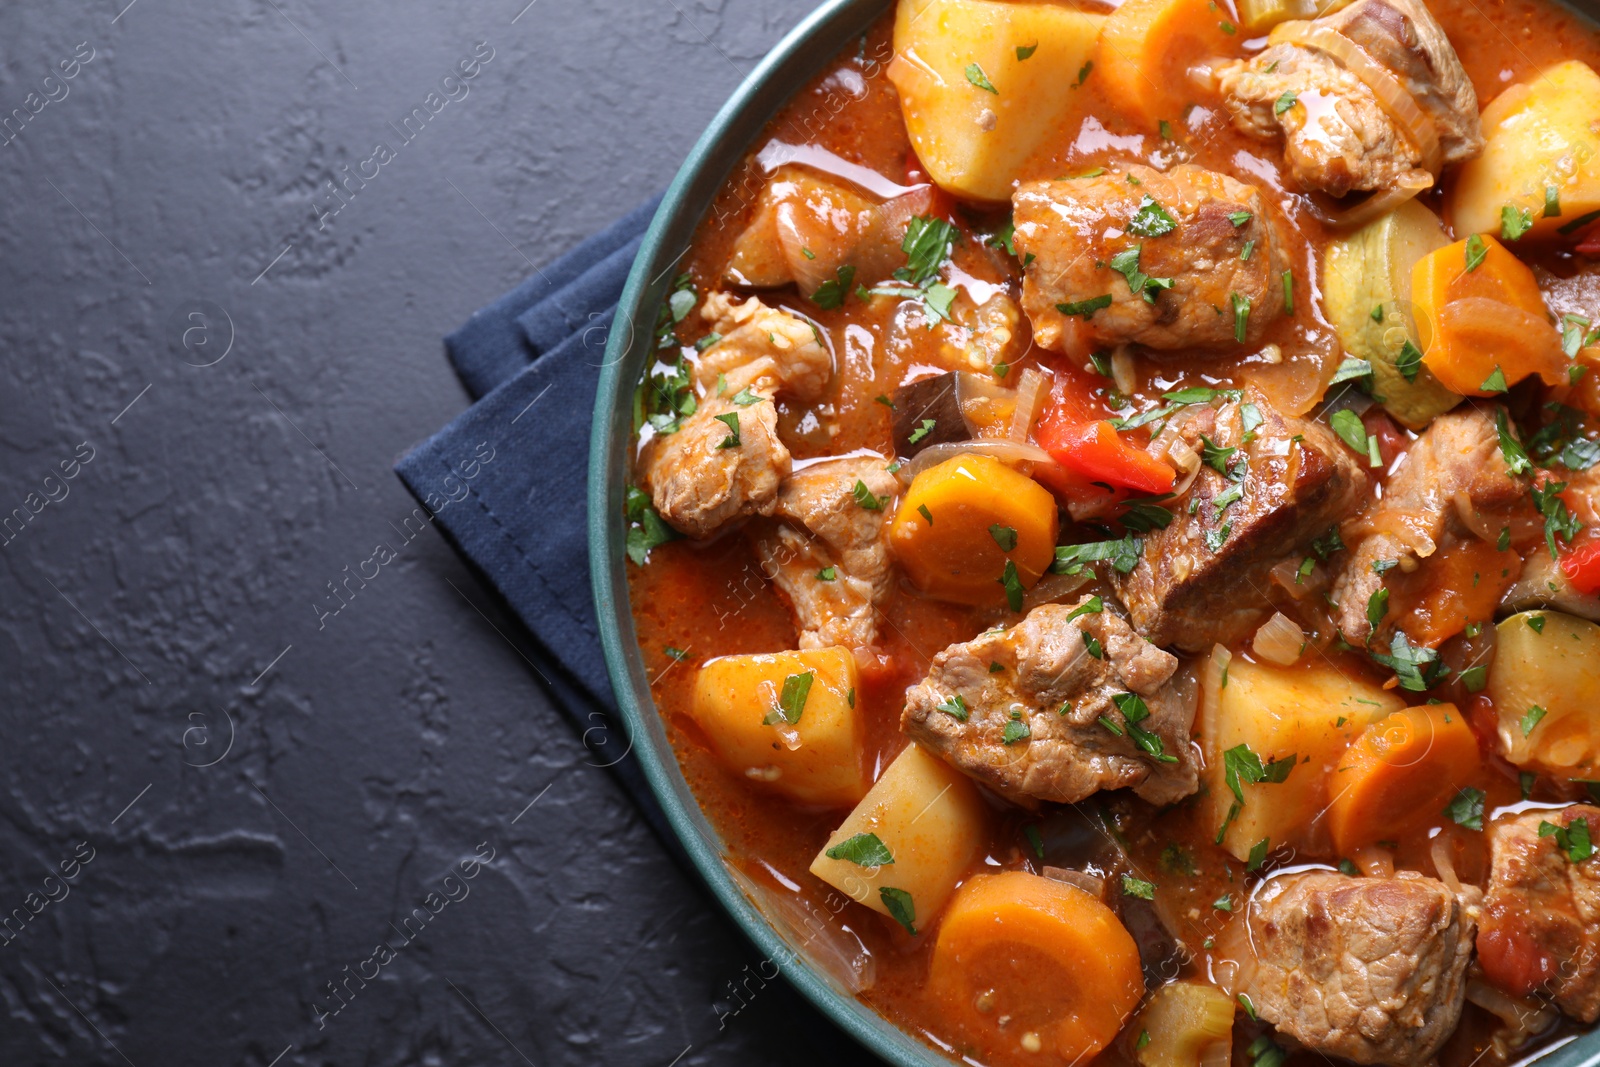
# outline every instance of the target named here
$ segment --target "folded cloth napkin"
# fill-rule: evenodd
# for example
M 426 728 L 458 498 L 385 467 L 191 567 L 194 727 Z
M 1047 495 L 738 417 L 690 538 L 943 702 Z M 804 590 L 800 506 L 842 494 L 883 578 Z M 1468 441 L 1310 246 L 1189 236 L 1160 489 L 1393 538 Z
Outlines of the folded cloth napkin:
M 537 641 L 529 659 L 589 749 L 593 765 L 610 767 L 663 841 L 676 851 L 678 846 L 635 761 L 629 759 L 600 644 L 589 577 L 585 518 L 590 427 L 609 323 L 659 196 L 579 245 L 482 310 L 444 340 L 449 360 L 477 403 L 397 463 L 396 472 L 443 533 L 501 596 Z

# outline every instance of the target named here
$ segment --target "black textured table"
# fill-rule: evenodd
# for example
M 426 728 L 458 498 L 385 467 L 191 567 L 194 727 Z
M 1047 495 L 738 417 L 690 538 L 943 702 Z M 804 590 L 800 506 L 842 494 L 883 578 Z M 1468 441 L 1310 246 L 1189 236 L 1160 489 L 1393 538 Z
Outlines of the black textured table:
M 132 0 L 0 7 L 0 400 L 0 759 L 0 1064 L 638 1064 L 809 1063 L 864 1058 L 768 972 L 691 876 L 674 863 L 542 691 L 514 623 L 432 529 L 422 529 L 391 462 L 466 406 L 438 338 L 540 264 L 664 186 L 718 105 L 808 5 L 778 0 Z

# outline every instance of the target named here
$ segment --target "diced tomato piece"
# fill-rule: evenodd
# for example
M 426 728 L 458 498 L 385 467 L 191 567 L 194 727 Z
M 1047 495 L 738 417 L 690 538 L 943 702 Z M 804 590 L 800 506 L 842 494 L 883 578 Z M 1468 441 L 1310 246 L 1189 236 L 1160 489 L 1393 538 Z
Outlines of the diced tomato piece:
M 1476 943 L 1479 961 L 1490 983 L 1512 996 L 1525 997 L 1557 974 L 1555 962 L 1528 934 L 1520 920 L 1508 914 L 1486 916 L 1477 936 Z
M 1600 591 L 1600 541 L 1591 541 L 1576 548 L 1561 559 L 1561 569 L 1568 580 L 1580 594 L 1590 595 Z
M 1362 417 L 1365 430 L 1369 437 L 1377 437 L 1381 462 L 1384 467 L 1388 467 L 1409 441 L 1388 415 L 1380 408 L 1374 405 Z

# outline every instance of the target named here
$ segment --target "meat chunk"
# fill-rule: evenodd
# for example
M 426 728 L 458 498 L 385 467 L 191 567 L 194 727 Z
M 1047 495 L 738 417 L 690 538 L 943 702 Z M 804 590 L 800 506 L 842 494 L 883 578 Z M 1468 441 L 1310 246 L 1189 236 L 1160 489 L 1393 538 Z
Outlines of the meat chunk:
M 1171 804 L 1197 790 L 1197 758 L 1189 734 L 1195 710 L 1193 689 L 1174 680 L 1177 658 L 1142 640 L 1123 619 L 1087 597 L 1072 608 L 1058 603 L 1039 606 L 1009 630 L 992 630 L 936 654 L 925 680 L 908 690 L 900 727 L 913 739 L 1000 794 L 1019 803 L 1080 801 L 1101 789 L 1129 788 L 1153 804 Z
M 1032 321 L 1035 342 L 1044 348 L 1071 352 L 1092 343 L 1135 343 L 1158 349 L 1237 344 L 1236 325 L 1244 321 L 1243 341 L 1254 344 L 1283 307 L 1277 288 L 1286 263 L 1258 190 L 1227 176 L 1185 163 L 1165 174 L 1136 164 L 1091 178 L 1025 182 L 1014 196 L 1015 248 L 1026 263 L 1022 306 Z
M 1222 65 L 1217 81 L 1236 128 L 1265 140 L 1283 135 L 1288 168 L 1302 187 L 1341 196 L 1353 190 L 1377 190 L 1404 184 L 1428 188 L 1444 166 L 1478 156 L 1484 146 L 1475 91 L 1444 31 L 1421 0 L 1360 0 L 1334 14 L 1311 22 L 1287 22 L 1272 32 L 1271 45 L 1251 58 Z M 1385 91 L 1401 101 L 1386 103 L 1367 79 L 1381 80 Z
M 1186 443 L 1207 458 L 1186 499 L 1175 503 L 1171 523 L 1145 533 L 1140 561 L 1127 573 L 1109 575 L 1139 632 L 1154 643 L 1194 652 L 1243 638 L 1267 613 L 1268 572 L 1280 561 L 1295 554 L 1350 512 L 1366 489 L 1367 478 L 1350 453 L 1319 423 L 1279 414 L 1258 390 L 1250 387 L 1240 399 L 1190 409 L 1179 431 Z
M 1448 534 L 1473 536 L 1461 520 L 1455 497 L 1462 493 L 1477 512 L 1502 512 L 1528 497 L 1526 491 L 1509 473 L 1501 455 L 1494 413 L 1474 405 L 1466 405 L 1436 418 L 1408 451 L 1403 464 L 1391 477 L 1383 496 L 1346 537 L 1351 550 L 1331 594 L 1338 606 L 1337 621 L 1347 641 L 1363 645 L 1373 632 L 1366 613 L 1369 600 L 1388 580 L 1391 573 L 1415 570 L 1419 562 L 1435 555 Z M 1393 569 L 1382 563 L 1395 560 Z
M 1600 808 L 1579 804 L 1558 812 L 1530 812 L 1496 821 L 1488 829 L 1493 864 L 1476 946 L 1488 979 L 1513 996 L 1540 995 L 1552 1000 L 1567 1014 L 1588 1025 L 1600 1017 L 1600 858 L 1571 859 L 1573 824 L 1582 820 L 1585 840 L 1600 840 Z M 1565 849 L 1554 832 L 1540 833 L 1541 826 L 1561 827 L 1568 836 Z
M 800 649 L 840 646 L 853 648 L 871 646 L 877 637 L 879 609 L 891 589 L 892 573 L 884 532 L 891 501 L 900 488 L 881 457 L 854 457 L 812 464 L 794 472 L 781 485 L 773 514 L 787 522 L 763 533 L 756 541 L 763 567 L 789 603 L 796 622 Z M 855 488 L 859 484 L 881 504 L 877 510 L 864 506 Z
M 704 400 L 678 431 L 652 442 L 645 472 L 655 508 L 670 525 L 692 537 L 706 537 L 727 521 L 743 516 L 772 514 L 781 482 L 791 469 L 791 454 L 777 436 L 775 407 L 769 395 L 759 395 L 756 403 L 744 407 L 728 398 L 711 397 Z M 729 415 L 738 418 L 736 432 L 722 419 Z
M 730 284 L 765 288 L 793 283 L 809 298 L 825 283 L 838 277 L 838 269 L 850 266 L 865 285 L 886 279 L 904 260 L 900 247 L 911 218 L 929 212 L 933 194 L 930 186 L 918 186 L 882 203 L 847 184 L 824 177 L 797 165 L 779 167 L 759 195 L 752 220 L 735 241 L 725 276 Z
M 1466 886 L 1459 899 L 1441 882 L 1408 871 L 1391 878 L 1362 878 L 1315 870 L 1271 878 L 1251 904 L 1241 983 L 1258 1016 L 1309 1049 L 1363 1064 L 1415 1065 L 1429 1062 L 1457 1026 L 1465 997 L 1465 973 L 1471 958 L 1478 889 Z
M 701 313 L 720 339 L 703 353 L 695 372 L 696 382 L 706 392 L 716 388 L 719 376 L 725 377 L 726 395 L 733 395 L 736 370 L 745 372 L 739 381 L 753 386 L 758 391 L 781 393 L 804 401 L 822 398 L 833 372 L 832 356 L 812 324 L 786 311 L 770 307 L 755 297 L 736 304 L 729 294 L 718 291 L 706 297 Z
M 675 432 L 660 434 L 648 443 L 641 462 L 641 480 L 648 485 L 655 508 L 670 525 L 691 537 L 706 537 L 730 519 L 774 513 L 780 481 L 791 471 L 791 454 L 778 436 L 774 397 L 781 393 L 814 400 L 824 392 L 832 373 L 832 358 L 811 324 L 753 298 L 736 305 L 726 293 L 709 294 L 701 312 L 721 338 L 707 348 L 692 372 L 697 404 Z

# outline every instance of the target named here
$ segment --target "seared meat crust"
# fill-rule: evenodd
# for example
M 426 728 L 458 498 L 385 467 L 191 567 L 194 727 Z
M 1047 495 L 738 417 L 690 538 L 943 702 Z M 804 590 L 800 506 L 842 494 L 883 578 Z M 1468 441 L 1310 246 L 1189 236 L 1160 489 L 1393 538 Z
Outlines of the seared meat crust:
M 1198 454 L 1209 440 L 1217 449 L 1239 449 L 1217 460 L 1231 472 L 1226 475 L 1204 464 L 1188 496 L 1193 506 L 1180 502 L 1169 526 L 1146 533 L 1140 562 L 1129 573 L 1109 575 L 1137 630 L 1155 644 L 1195 652 L 1243 638 L 1267 613 L 1268 572 L 1281 560 L 1303 554 L 1306 545 L 1350 512 L 1367 488 L 1366 476 L 1350 452 L 1322 424 L 1279 414 L 1258 390 L 1250 388 L 1241 400 L 1193 410 L 1179 432 Z M 1244 418 L 1247 405 L 1260 416 L 1250 441 L 1245 444 Z

